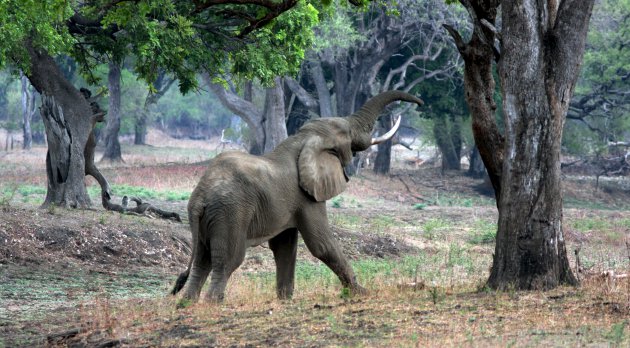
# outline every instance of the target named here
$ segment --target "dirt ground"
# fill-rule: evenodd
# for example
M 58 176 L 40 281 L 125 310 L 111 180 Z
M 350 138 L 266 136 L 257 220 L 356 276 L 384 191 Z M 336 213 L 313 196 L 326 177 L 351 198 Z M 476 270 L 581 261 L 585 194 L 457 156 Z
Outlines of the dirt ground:
M 581 288 L 563 288 L 549 292 L 491 292 L 484 288 L 494 249 L 492 238 L 497 216 L 493 198 L 479 194 L 484 182 L 456 173 L 441 173 L 439 168 L 399 160 L 390 178 L 376 177 L 367 170 L 352 179 L 346 192 L 327 203 L 331 228 L 370 294 L 351 298 L 341 290 L 337 280 L 299 243 L 296 295 L 292 301 L 277 301 L 274 292 L 274 263 L 270 250 L 263 245 L 249 250 L 245 262 L 232 278 L 224 304 L 201 303 L 179 311 L 168 293 L 178 273 L 184 270 L 191 251 L 187 224 L 150 217 L 125 215 L 105 211 L 96 204 L 92 210 L 37 209 L 43 194 L 16 191 L 19 186 L 45 186 L 41 147 L 30 151 L 0 152 L 0 317 L 0 346 L 246 346 L 530 346 L 619 345 L 630 344 L 630 282 L 614 276 L 630 272 L 630 217 L 627 178 L 601 179 L 597 191 L 592 178 L 565 176 L 565 236 L 572 265 L 576 264 L 575 250 L 579 250 L 583 284 Z M 213 144 L 174 141 L 142 148 L 124 146 L 125 163 L 101 165 L 112 184 L 141 186 L 161 190 L 191 191 L 204 169 L 204 162 L 216 148 Z M 155 206 L 185 214 L 186 200 L 169 200 L 158 197 L 150 199 Z

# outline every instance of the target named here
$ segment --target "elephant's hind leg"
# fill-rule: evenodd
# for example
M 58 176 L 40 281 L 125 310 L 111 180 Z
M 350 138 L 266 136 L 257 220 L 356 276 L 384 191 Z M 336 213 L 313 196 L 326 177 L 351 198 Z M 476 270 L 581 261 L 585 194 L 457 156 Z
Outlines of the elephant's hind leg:
M 294 279 L 297 250 L 298 233 L 297 229 L 293 228 L 284 231 L 269 241 L 269 248 L 273 251 L 276 267 L 276 278 L 277 296 L 281 299 L 288 299 L 292 297 L 294 286 Z
M 220 228 L 226 234 L 218 233 L 212 236 L 211 244 L 212 246 L 212 267 L 211 282 L 208 297 L 210 301 L 219 302 L 223 300 L 226 286 L 230 276 L 242 263 L 245 257 L 246 249 L 246 240 L 242 233 L 235 228 L 233 230 L 226 228 Z
M 186 282 L 183 289 L 183 298 L 193 301 L 197 301 L 199 297 L 201 289 L 207 278 L 212 268 L 210 250 L 200 244 L 196 249 L 193 258 L 187 281 Z

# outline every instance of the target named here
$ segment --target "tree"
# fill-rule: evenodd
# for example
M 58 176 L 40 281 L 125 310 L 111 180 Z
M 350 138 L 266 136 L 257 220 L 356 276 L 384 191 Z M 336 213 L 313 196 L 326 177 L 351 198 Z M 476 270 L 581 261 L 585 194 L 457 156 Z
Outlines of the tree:
M 23 117 L 23 149 L 28 150 L 32 149 L 32 141 L 33 141 L 31 125 L 32 118 L 36 111 L 36 99 L 37 93 L 32 90 L 30 83 L 25 75 L 21 74 L 20 76 L 21 86 L 21 97 Z
M 380 92 L 392 89 L 417 92 L 422 83 L 431 83 L 439 79 L 449 80 L 454 78 L 461 63 L 457 52 L 445 33 L 440 30 L 440 22 L 455 21 L 462 16 L 455 10 L 446 6 L 442 1 L 425 0 L 421 1 L 401 1 L 395 6 L 385 6 L 381 3 L 372 2 L 364 12 L 349 11 L 341 6 L 334 7 L 334 13 L 329 13 L 318 27 L 314 48 L 303 65 L 300 84 L 304 92 L 296 92 L 297 88 L 291 88 L 291 92 L 298 97 L 300 103 L 307 99 L 300 96 L 311 93 L 313 102 L 304 107 L 312 114 L 325 116 L 350 114 L 366 99 Z M 374 171 L 382 174 L 389 173 L 391 141 L 380 144 Z M 378 132 L 383 133 L 390 129 L 392 124 L 391 114 L 387 114 L 380 119 Z M 301 108 L 294 107 L 291 111 L 304 113 Z M 296 115 L 289 114 L 290 120 Z
M 563 137 L 563 146 L 569 154 L 583 156 L 605 154 L 608 150 L 609 143 L 627 142 L 630 129 L 630 122 L 628 115 L 630 104 L 628 85 L 630 73 L 627 63 L 630 58 L 630 19 L 630 0 L 601 0 L 595 6 L 588 35 L 583 67 L 576 89 L 575 96 L 571 101 L 564 133 L 570 136 Z
M 474 25 L 474 33 L 467 44 L 453 27 L 446 26 L 465 61 L 465 84 L 467 101 L 473 117 L 473 133 L 494 188 L 499 212 L 498 232 L 492 268 L 488 283 L 491 288 L 504 289 L 513 286 L 519 289 L 548 289 L 563 284 L 578 284 L 568 264 L 562 226 L 562 198 L 560 174 L 560 141 L 570 101 L 574 90 L 586 40 L 586 34 L 594 0 L 551 0 L 545 1 L 523 0 L 513 1 L 479 0 L 475 1 L 459 0 L 469 13 Z M 494 86 L 492 63 L 495 58 L 498 62 L 505 126 L 505 138 L 501 135 L 493 116 L 496 106 L 492 97 Z M 500 50 L 494 46 L 498 33 L 495 25 L 498 5 L 501 5 L 502 23 Z
M 267 53 L 268 60 L 259 60 L 255 69 L 248 70 L 244 74 L 258 76 L 267 82 L 272 74 L 285 73 L 296 69 L 296 60 L 303 52 L 302 41 L 286 35 L 282 27 L 275 24 L 274 19 L 296 6 L 297 0 L 271 2 L 254 0 L 236 1 L 215 0 L 200 2 L 157 0 L 122 1 L 108 0 L 85 1 L 80 5 L 62 0 L 8 0 L 0 3 L 0 36 L 4 40 L 0 52 L 0 67 L 10 61 L 23 71 L 37 91 L 42 94 L 42 114 L 49 143 L 47 159 L 48 191 L 43 207 L 52 204 L 73 207 L 87 207 L 91 205 L 83 178 L 87 174 L 94 175 L 101 186 L 104 199 L 110 197 L 108 185 L 94 164 L 87 159 L 93 160 L 92 129 L 103 115 L 93 113 L 89 103 L 66 78 L 52 57 L 62 54 L 69 54 L 77 61 L 90 82 L 94 82 L 90 69 L 105 56 L 123 57 L 133 55 L 136 74 L 150 82 L 154 81 L 161 68 L 178 78 L 180 90 L 186 92 L 196 88 L 196 73 L 203 68 L 216 74 L 231 68 L 234 72 L 245 71 L 239 68 L 248 65 L 246 59 L 252 55 L 249 43 L 268 40 L 274 44 L 259 48 Z M 301 26 L 300 33 L 311 30 L 308 26 Z M 290 40 L 292 44 L 283 50 L 282 44 Z M 279 61 L 286 56 L 285 64 L 273 65 Z
M 175 81 L 175 79 L 168 76 L 167 75 L 164 70 L 160 70 L 153 84 L 153 88 L 149 90 L 145 99 L 142 110 L 136 113 L 134 128 L 134 145 L 142 145 L 146 144 L 146 139 L 147 125 L 149 118 L 150 110 L 153 105 L 157 104 L 160 99 L 170 88 Z
M 234 87 L 226 89 L 221 85 L 214 83 L 207 77 L 208 85 L 226 108 L 233 112 L 244 120 L 253 134 L 253 142 L 250 146 L 249 152 L 253 154 L 262 154 L 271 151 L 283 140 L 287 137 L 286 119 L 285 115 L 284 94 L 283 82 L 281 78 L 276 78 L 274 85 L 265 89 L 265 100 L 262 109 L 258 106 L 249 98 L 239 96 L 236 92 Z
M 101 161 L 120 162 L 122 161 L 121 147 L 118 139 L 121 122 L 121 88 L 120 84 L 121 80 L 121 64 L 114 62 L 109 62 L 108 82 L 109 100 L 109 104 L 107 122 L 104 133 L 105 150 Z

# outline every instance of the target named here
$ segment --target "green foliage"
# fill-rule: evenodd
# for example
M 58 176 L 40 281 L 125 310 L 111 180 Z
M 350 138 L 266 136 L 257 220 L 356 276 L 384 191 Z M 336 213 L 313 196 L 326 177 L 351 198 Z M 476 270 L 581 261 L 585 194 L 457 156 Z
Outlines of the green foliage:
M 28 54 L 24 47 L 27 40 L 32 40 L 34 46 L 45 50 L 53 57 L 63 54 L 71 55 L 78 63 L 89 83 L 94 84 L 99 82 L 98 76 L 91 71 L 106 59 L 121 62 L 127 57 L 133 57 L 134 73 L 149 83 L 149 90 L 156 91 L 151 84 L 163 69 L 178 80 L 180 91 L 185 92 L 197 89 L 197 72 L 206 71 L 215 76 L 231 70 L 237 75 L 250 79 L 258 78 L 264 83 L 270 83 L 276 76 L 295 75 L 304 56 L 304 50 L 311 45 L 313 35 L 312 28 L 318 23 L 318 11 L 311 5 L 303 0 L 267 24 L 249 33 L 242 32 L 251 24 L 245 18 L 261 18 L 272 14 L 267 7 L 226 3 L 200 10 L 193 3 L 167 0 L 112 1 L 92 0 L 83 2 L 80 6 L 64 0 L 0 0 L 0 39 L 4 43 L 0 48 L 0 68 L 11 61 L 24 70 L 28 69 Z M 230 20 L 230 14 L 239 13 L 238 20 Z M 80 31 L 73 20 L 80 17 Z
M 336 6 L 332 11 L 326 11 L 326 14 L 321 22 L 315 29 L 317 34 L 313 42 L 313 51 L 318 52 L 329 50 L 335 56 L 339 56 L 346 53 L 348 50 L 359 42 L 365 39 L 365 35 L 358 32 L 354 24 L 351 15 L 352 13 L 340 6 Z M 353 8 L 350 11 L 355 11 Z
M 230 53 L 229 57 L 233 62 L 232 71 L 235 75 L 248 80 L 259 79 L 262 83 L 267 85 L 272 83 L 275 77 L 285 75 L 297 75 L 302 61 L 305 55 L 305 50 L 311 46 L 314 37 L 313 28 L 318 22 L 318 12 L 311 4 L 304 2 L 299 2 L 293 10 L 284 13 L 278 17 L 269 25 L 257 31 L 254 35 L 256 43 L 247 46 L 242 50 Z
M 596 2 L 591 20 L 581 72 L 569 112 L 569 119 L 564 129 L 563 150 L 571 155 L 607 155 L 609 141 L 627 141 L 630 130 L 630 114 L 628 110 L 629 100 L 623 91 L 627 89 L 627 80 L 630 75 L 630 47 L 627 43 L 630 38 L 630 21 L 627 14 L 630 13 L 630 0 L 604 0 Z M 577 117 L 583 120 L 572 119 Z
M 31 40 L 34 46 L 43 48 L 51 54 L 54 55 L 68 51 L 75 41 L 68 32 L 65 22 L 72 14 L 71 2 L 64 0 L 2 0 L 0 4 L 0 44 L 0 66 L 4 66 L 11 62 L 24 71 L 29 71 L 29 61 L 25 45 L 26 40 Z

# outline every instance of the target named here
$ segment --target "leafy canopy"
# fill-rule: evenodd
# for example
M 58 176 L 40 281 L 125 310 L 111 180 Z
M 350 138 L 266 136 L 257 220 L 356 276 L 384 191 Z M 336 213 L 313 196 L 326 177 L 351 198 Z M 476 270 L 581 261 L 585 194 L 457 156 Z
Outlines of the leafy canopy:
M 229 71 L 236 75 L 268 82 L 276 76 L 296 73 L 305 51 L 312 43 L 314 26 L 318 23 L 318 11 L 304 0 L 269 1 L 260 6 L 253 4 L 262 1 L 220 1 L 148 0 L 126 1 L 104 0 L 71 1 L 63 0 L 0 0 L 0 39 L 4 43 L 0 48 L 0 67 L 12 62 L 19 69 L 28 71 L 28 55 L 24 48 L 25 40 L 32 39 L 35 47 L 45 50 L 52 56 L 70 55 L 79 63 L 83 73 L 88 72 L 101 62 L 109 60 L 120 61 L 126 57 L 132 57 L 136 74 L 149 82 L 153 81 L 162 68 L 177 78 L 182 93 L 197 87 L 196 74 L 203 69 L 215 77 Z

